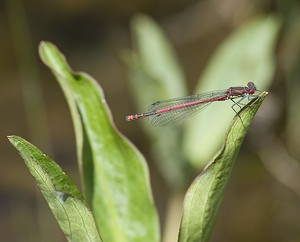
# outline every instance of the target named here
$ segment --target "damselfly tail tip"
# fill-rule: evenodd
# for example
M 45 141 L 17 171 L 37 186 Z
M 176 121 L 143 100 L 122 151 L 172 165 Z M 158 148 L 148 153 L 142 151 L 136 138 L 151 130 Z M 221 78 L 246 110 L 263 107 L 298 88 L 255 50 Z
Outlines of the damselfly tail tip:
M 135 120 L 149 116 L 149 114 L 147 113 L 144 113 L 140 114 L 128 115 L 125 117 L 126 121 L 131 121 Z
M 134 120 L 134 115 L 127 115 L 125 118 L 126 121 L 128 122 Z
M 128 115 L 125 117 L 126 121 L 131 121 L 136 120 L 145 116 L 142 114 L 135 114 L 133 115 Z

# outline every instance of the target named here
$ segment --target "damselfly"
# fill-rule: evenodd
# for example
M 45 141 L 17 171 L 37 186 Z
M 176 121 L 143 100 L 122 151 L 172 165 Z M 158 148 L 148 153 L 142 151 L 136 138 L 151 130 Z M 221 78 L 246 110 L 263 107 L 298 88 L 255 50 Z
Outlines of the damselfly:
M 136 119 L 148 117 L 153 126 L 164 126 L 175 121 L 177 121 L 196 113 L 199 112 L 213 102 L 230 100 L 234 102 L 232 109 L 236 112 L 234 108 L 237 105 L 242 105 L 242 101 L 246 98 L 250 99 L 257 96 L 253 94 L 258 90 L 253 82 L 248 82 L 246 87 L 231 87 L 225 90 L 214 91 L 205 93 L 182 97 L 169 99 L 155 102 L 149 106 L 149 111 L 144 113 L 131 115 L 126 116 L 126 120 L 129 121 L 136 120 Z M 237 101 L 234 100 L 239 98 L 239 100 Z

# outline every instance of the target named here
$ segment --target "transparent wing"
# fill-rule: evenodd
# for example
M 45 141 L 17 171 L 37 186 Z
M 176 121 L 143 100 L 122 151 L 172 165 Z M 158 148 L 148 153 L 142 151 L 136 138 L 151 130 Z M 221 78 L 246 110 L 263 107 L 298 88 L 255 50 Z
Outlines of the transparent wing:
M 150 121 L 153 126 L 164 126 L 169 124 L 175 122 L 179 121 L 187 117 L 189 117 L 199 112 L 205 108 L 214 101 L 219 101 L 215 98 L 226 96 L 226 90 L 221 90 L 223 91 L 218 91 L 210 92 L 188 96 L 159 101 L 154 103 L 149 106 L 149 112 L 153 112 L 153 115 L 148 117 Z M 163 110 L 170 108 L 170 110 L 162 112 L 158 111 Z

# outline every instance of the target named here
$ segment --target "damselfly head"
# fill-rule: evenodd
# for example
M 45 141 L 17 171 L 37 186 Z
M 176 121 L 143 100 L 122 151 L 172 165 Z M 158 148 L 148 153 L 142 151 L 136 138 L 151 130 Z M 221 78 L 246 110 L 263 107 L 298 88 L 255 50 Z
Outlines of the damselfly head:
M 257 90 L 257 89 L 254 83 L 252 82 L 248 82 L 247 84 L 248 94 L 254 94 Z

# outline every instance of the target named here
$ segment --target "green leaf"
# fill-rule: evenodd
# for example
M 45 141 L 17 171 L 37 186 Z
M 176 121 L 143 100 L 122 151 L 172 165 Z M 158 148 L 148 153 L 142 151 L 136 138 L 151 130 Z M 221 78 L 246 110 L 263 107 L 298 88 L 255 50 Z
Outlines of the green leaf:
M 258 98 L 253 100 L 246 106 L 242 109 L 234 119 L 230 127 L 223 147 L 220 153 L 204 170 L 194 181 L 186 194 L 184 202 L 184 207 L 179 236 L 179 242 L 204 242 L 208 241 L 209 234 L 221 201 L 225 187 L 229 178 L 233 165 L 250 124 L 254 116 L 268 92 L 263 92 Z
M 42 42 L 40 46 L 40 55 L 45 64 L 51 69 L 59 82 L 64 92 L 70 107 L 76 134 L 78 154 L 82 171 L 85 191 L 88 203 L 90 204 L 100 232 L 101 236 L 104 241 L 114 242 L 137 241 L 159 241 L 159 227 L 157 215 L 151 194 L 148 171 L 144 159 L 132 144 L 120 134 L 114 125 L 101 88 L 96 81 L 86 74 L 73 72 L 67 63 L 64 57 L 52 43 Z
M 144 15 L 137 15 L 133 19 L 131 24 L 134 50 L 126 52 L 124 59 L 128 67 L 128 74 L 133 92 L 133 96 L 137 107 L 140 112 L 145 112 L 150 104 L 158 100 L 174 97 L 186 95 L 186 86 L 183 72 L 177 60 L 176 54 L 164 33 L 157 24 L 150 18 Z M 138 122 L 144 124 L 143 127 L 152 140 L 153 147 L 152 148 L 155 159 L 160 170 L 169 184 L 174 187 L 183 186 L 189 180 L 191 172 L 191 168 L 190 164 L 186 162 L 182 154 L 182 126 L 171 126 L 160 128 L 155 128 L 146 120 L 139 120 Z
M 136 15 L 132 21 L 132 25 L 133 38 L 135 45 L 138 60 L 144 73 L 153 81 L 147 85 L 151 85 L 153 90 L 146 90 L 154 92 L 148 92 L 148 95 L 151 95 L 152 100 L 146 100 L 151 102 L 155 100 L 169 97 L 185 95 L 186 91 L 185 79 L 181 68 L 177 60 L 175 52 L 169 43 L 164 33 L 153 20 L 145 15 Z M 138 98 L 145 99 L 144 95 Z M 144 82 L 141 79 L 137 82 Z
M 29 170 L 35 179 L 41 191 L 48 203 L 61 228 L 69 241 L 102 241 L 99 236 L 93 216 L 84 199 L 80 192 L 69 178 L 56 163 L 28 142 L 21 138 L 16 136 L 8 136 L 9 140 L 14 147 L 19 151 L 21 156 L 24 160 Z
M 215 90 L 226 89 L 232 86 L 245 86 L 249 81 L 253 81 L 259 90 L 265 90 L 270 86 L 276 65 L 274 54 L 275 45 L 280 24 L 280 20 L 272 16 L 261 16 L 250 20 L 238 28 L 219 46 L 200 79 L 198 87 L 196 89 L 196 93 L 200 93 Z M 187 122 L 184 140 L 184 147 L 185 153 L 191 163 L 197 167 L 203 167 L 207 161 L 211 159 L 220 148 L 222 144 L 222 138 L 228 127 L 234 115 L 230 107 L 232 102 L 219 102 L 211 106 Z M 198 147 L 206 147 L 201 149 Z

